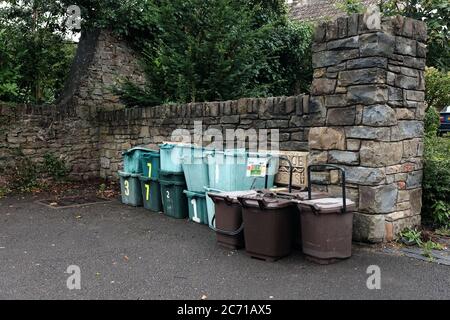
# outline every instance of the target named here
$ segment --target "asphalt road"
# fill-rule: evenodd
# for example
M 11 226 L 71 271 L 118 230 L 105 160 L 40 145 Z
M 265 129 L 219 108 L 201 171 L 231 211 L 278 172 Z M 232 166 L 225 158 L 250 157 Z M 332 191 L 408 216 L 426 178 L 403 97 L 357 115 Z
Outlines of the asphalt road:
M 37 204 L 30 198 L 9 198 L 0 200 L 0 299 L 200 299 L 204 296 L 211 299 L 450 299 L 450 271 L 449 267 L 380 252 L 371 248 L 355 246 L 353 258 L 333 265 L 321 266 L 310 263 L 298 252 L 285 259 L 272 263 L 251 259 L 242 251 L 234 252 L 219 248 L 215 242 L 215 235 L 209 228 L 184 221 L 173 220 L 162 215 L 124 206 L 117 202 L 80 208 L 56 210 Z M 366 285 L 367 277 L 366 271 L 369 265 L 378 265 L 381 270 L 381 290 L 369 290 Z M 65 273 L 69 265 L 78 265 L 81 271 L 81 290 L 69 290 L 66 285 L 69 274 Z

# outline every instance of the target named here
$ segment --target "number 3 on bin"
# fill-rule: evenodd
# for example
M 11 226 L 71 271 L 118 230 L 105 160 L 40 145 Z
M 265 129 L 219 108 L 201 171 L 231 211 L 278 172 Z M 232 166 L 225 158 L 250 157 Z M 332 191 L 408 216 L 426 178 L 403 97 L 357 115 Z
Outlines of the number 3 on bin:
M 125 195 L 128 196 L 130 195 L 129 185 L 129 181 L 127 180 L 126 179 L 124 183 L 125 191 Z

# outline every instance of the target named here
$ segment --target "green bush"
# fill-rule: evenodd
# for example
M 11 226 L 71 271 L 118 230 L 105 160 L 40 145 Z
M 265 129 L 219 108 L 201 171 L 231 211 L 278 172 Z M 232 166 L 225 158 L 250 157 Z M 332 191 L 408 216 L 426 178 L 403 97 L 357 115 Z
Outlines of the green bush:
M 59 181 L 65 178 L 68 174 L 68 170 L 63 160 L 57 157 L 53 154 L 48 153 L 44 155 L 44 162 L 42 168 L 42 173 L 47 175 L 52 178 L 58 181 Z
M 425 73 L 426 87 L 426 99 L 429 106 L 433 106 L 437 111 L 441 111 L 445 107 L 450 105 L 450 72 L 442 72 L 434 68 L 427 68 Z
M 349 15 L 356 13 L 360 13 L 364 12 L 365 8 L 363 4 L 362 4 L 360 0 L 340 0 L 336 5 L 337 8 L 342 11 Z
M 436 136 L 440 125 L 440 116 L 435 107 L 431 106 L 427 110 L 424 121 L 425 123 L 425 134 L 428 136 Z
M 438 227 L 445 227 L 450 225 L 449 216 L 450 218 L 450 139 L 446 138 L 441 138 L 434 135 L 427 135 L 425 139 L 424 170 L 424 181 L 423 185 L 424 197 L 423 216 L 425 222 L 430 223 Z
M 1 199 L 8 195 L 11 191 L 7 186 L 0 185 L 0 199 Z
M 425 119 L 425 130 L 426 134 L 425 143 L 424 168 L 424 203 L 423 214 L 425 222 L 432 224 L 438 227 L 446 228 L 450 226 L 450 139 L 437 137 L 438 128 L 440 124 L 439 119 L 439 111 L 446 106 L 450 105 L 450 73 L 441 72 L 434 68 L 427 68 L 425 73 L 426 77 L 426 99 L 429 106 Z
M 449 228 L 450 228 L 450 203 L 440 200 L 436 202 L 432 208 L 433 210 L 433 221 L 438 227 Z
M 290 21 L 282 0 L 266 1 L 254 0 L 250 2 L 239 0 L 175 0 L 146 5 L 141 16 L 155 30 L 148 38 L 141 38 L 138 42 L 144 55 L 143 64 L 147 78 L 146 88 L 140 88 L 128 82 L 116 89 L 124 102 L 131 106 L 140 105 L 154 105 L 173 102 L 179 103 L 224 100 L 230 100 L 245 97 L 291 95 L 307 91 L 312 79 L 311 52 L 312 27 L 308 24 Z
M 15 191 L 24 192 L 30 192 L 34 189 L 40 187 L 39 178 L 39 169 L 38 165 L 37 165 L 27 158 L 22 158 L 17 160 L 15 165 L 12 169 L 10 180 L 11 189 Z
M 45 154 L 43 163 L 37 163 L 33 162 L 22 154 L 18 154 L 14 166 L 9 170 L 4 171 L 9 174 L 4 174 L 4 187 L 0 186 L 0 194 L 6 194 L 12 191 L 21 192 L 30 192 L 37 189 L 44 189 L 48 184 L 49 180 L 60 182 L 66 178 L 69 172 L 64 161 L 57 157 L 52 153 Z

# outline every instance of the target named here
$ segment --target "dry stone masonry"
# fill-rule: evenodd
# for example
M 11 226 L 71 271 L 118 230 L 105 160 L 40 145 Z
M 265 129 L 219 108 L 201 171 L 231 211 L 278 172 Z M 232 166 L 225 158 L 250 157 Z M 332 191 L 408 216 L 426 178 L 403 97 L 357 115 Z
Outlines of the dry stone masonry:
M 165 141 L 170 141 L 172 134 L 176 129 L 186 129 L 190 131 L 193 142 L 206 145 L 212 142 L 207 136 L 201 141 L 194 141 L 194 121 L 202 122 L 201 134 L 206 133 L 208 129 L 218 129 L 225 138 L 227 130 L 244 129 L 242 130 L 254 129 L 258 135 L 261 129 L 267 129 L 269 143 L 271 129 L 279 129 L 279 148 L 288 151 L 308 151 L 308 136 L 309 128 L 318 125 L 323 125 L 323 118 L 317 113 L 310 109 L 309 96 L 305 95 L 289 97 L 263 98 L 246 98 L 232 101 L 197 103 L 120 110 L 98 113 L 99 132 L 100 166 L 100 176 L 104 178 L 116 178 L 122 161 L 121 151 L 136 145 L 147 145 L 157 149 L 157 145 Z
M 137 62 L 137 56 L 126 44 L 105 31 L 97 31 L 82 37 L 69 81 L 57 106 L 20 106 L 0 105 L 0 170 L 12 165 L 20 154 L 38 163 L 46 152 L 53 153 L 65 159 L 74 178 L 87 179 L 98 177 L 117 179 L 117 171 L 121 169 L 121 152 L 134 146 L 145 145 L 152 147 L 169 139 L 175 129 L 187 129 L 194 134 L 194 122 L 201 122 L 203 131 L 214 128 L 226 133 L 226 129 L 279 129 L 280 149 L 286 151 L 310 151 L 310 164 L 338 164 L 346 169 L 348 182 L 347 195 L 358 204 L 358 209 L 354 222 L 354 239 L 360 241 L 378 242 L 392 239 L 404 227 L 418 225 L 420 221 L 422 190 L 423 144 L 425 104 L 424 99 L 424 73 L 426 53 L 426 29 L 422 22 L 400 17 L 385 19 L 377 26 L 367 25 L 365 15 L 352 15 L 317 26 L 313 48 L 314 79 L 311 88 L 311 94 L 288 97 L 239 99 L 235 101 L 211 102 L 126 109 L 112 92 L 111 87 L 125 76 L 142 85 L 143 77 Z M 340 191 L 338 177 L 334 171 L 329 174 L 314 175 L 315 187 L 337 195 Z
M 68 110 L 55 106 L 33 106 L 0 104 L 0 175 L 16 164 L 16 160 L 22 157 L 26 157 L 36 163 L 43 163 L 45 153 L 54 154 L 64 161 L 71 173 L 71 177 L 77 180 L 86 180 L 98 177 L 99 166 L 98 129 L 89 121 L 79 118 L 72 110 Z
M 309 141 L 313 163 L 341 164 L 346 169 L 350 197 L 360 205 L 355 218 L 355 240 L 378 242 L 391 239 L 405 227 L 420 224 L 422 185 L 424 117 L 426 106 L 424 99 L 424 76 L 427 34 L 424 23 L 401 17 L 384 19 L 379 29 L 370 29 L 365 23 L 364 15 L 354 15 L 320 25 L 316 30 L 313 51 L 314 77 L 310 100 L 320 106 L 321 111 L 326 117 L 326 126 L 310 129 Z M 340 191 L 333 185 L 329 185 L 330 192 Z
M 58 103 L 61 107 L 70 105 L 77 110 L 77 114 L 85 118 L 91 117 L 95 117 L 95 113 L 100 110 L 112 110 L 123 109 L 124 107 L 114 89 L 123 81 L 128 80 L 142 87 L 145 81 L 144 73 L 139 63 L 139 56 L 129 46 L 126 41 L 117 38 L 109 30 L 95 30 L 88 33 L 84 33 L 80 41 L 75 59 L 63 93 Z

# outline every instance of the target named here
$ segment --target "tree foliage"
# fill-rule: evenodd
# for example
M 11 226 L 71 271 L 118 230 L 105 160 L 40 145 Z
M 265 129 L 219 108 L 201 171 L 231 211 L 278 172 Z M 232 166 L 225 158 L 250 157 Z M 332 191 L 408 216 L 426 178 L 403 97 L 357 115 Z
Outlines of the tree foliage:
M 450 227 L 450 160 L 449 156 L 450 152 L 450 139 L 437 137 L 436 135 L 427 135 L 425 141 L 424 168 L 424 179 L 423 183 L 424 199 L 424 219 L 430 222 L 435 223 L 437 227 Z
M 40 103 L 53 101 L 62 87 L 70 66 L 75 49 L 74 45 L 67 42 L 65 36 L 66 32 L 64 20 L 63 20 L 65 8 L 62 2 L 58 1 L 28 0 L 10 0 L 1 2 L 0 14 L 0 99 L 5 101 Z
M 364 11 L 364 7 L 360 0 L 342 0 L 337 3 L 336 7 L 349 15 L 352 14 L 357 13 L 361 13 Z
M 233 99 L 244 96 L 255 96 L 293 94 L 308 89 L 311 78 L 310 47 L 312 30 L 310 26 L 288 20 L 285 4 L 281 1 L 203 0 L 175 0 L 168 2 L 154 3 L 146 21 L 151 21 L 154 38 L 134 41 L 134 43 L 143 46 L 144 62 L 148 83 L 145 89 L 141 90 L 128 82 L 120 91 L 124 100 L 130 104 L 156 104 L 166 102 L 185 102 Z
M 426 69 L 425 75 L 426 85 L 426 99 L 429 106 L 433 106 L 436 110 L 441 111 L 445 107 L 450 106 L 450 72 L 443 72 L 436 69 L 436 68 L 431 67 Z
M 81 24 L 83 32 L 99 28 L 107 28 L 124 38 L 141 54 L 148 81 L 146 88 L 139 88 L 130 82 L 118 89 L 125 101 L 131 104 L 157 104 L 168 101 L 181 102 L 228 99 L 249 96 L 292 94 L 307 90 L 312 76 L 310 50 L 312 27 L 289 21 L 287 17 L 287 8 L 283 0 L 105 0 L 101 1 L 80 0 L 75 3 L 80 7 L 82 20 Z M 67 30 L 65 26 L 66 9 L 74 1 L 60 0 L 50 2 L 41 0 L 6 0 L 0 8 L 0 84 L 0 100 L 41 103 L 53 101 L 62 87 L 73 56 L 73 47 L 66 43 Z

